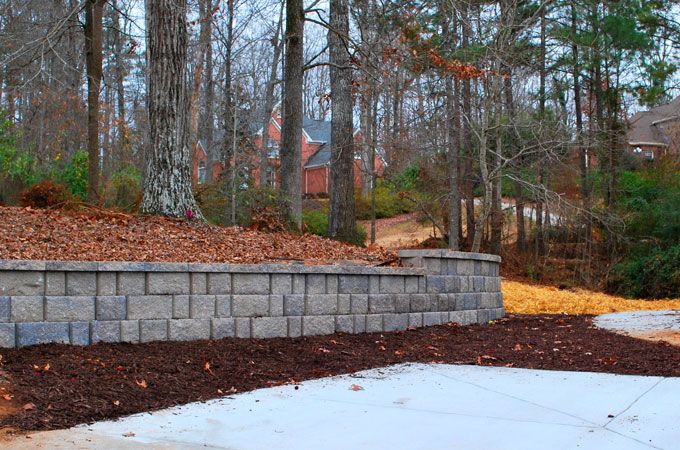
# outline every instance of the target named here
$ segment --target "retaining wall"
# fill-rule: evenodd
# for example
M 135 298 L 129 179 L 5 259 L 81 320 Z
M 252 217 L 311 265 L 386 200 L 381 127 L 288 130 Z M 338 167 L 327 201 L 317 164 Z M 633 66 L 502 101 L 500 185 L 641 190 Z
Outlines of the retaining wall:
M 401 330 L 455 321 L 461 324 L 481 323 L 501 317 L 504 313 L 500 289 L 499 256 L 432 250 L 410 250 L 400 252 L 405 268 L 383 268 L 356 266 L 252 265 L 113 262 L 0 261 L 0 348 L 55 342 L 85 345 L 97 342 L 146 342 L 160 340 L 218 339 L 223 337 L 260 338 L 330 334 L 337 331 L 351 333 Z

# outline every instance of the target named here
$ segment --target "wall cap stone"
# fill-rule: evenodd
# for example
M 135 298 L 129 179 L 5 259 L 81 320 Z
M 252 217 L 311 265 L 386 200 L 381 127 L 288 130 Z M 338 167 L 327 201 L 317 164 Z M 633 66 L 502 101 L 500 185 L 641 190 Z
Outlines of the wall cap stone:
M 404 250 L 399 250 L 397 255 L 401 258 L 424 257 L 431 258 L 454 259 L 475 260 L 501 263 L 501 257 L 497 255 L 480 253 L 453 251 L 445 249 L 406 249 Z
M 0 271 L 38 271 L 89 272 L 198 272 L 221 273 L 271 273 L 294 274 L 337 274 L 360 275 L 425 275 L 425 270 L 421 268 L 399 267 L 383 267 L 352 265 L 313 265 L 291 264 L 226 264 L 147 262 L 103 262 L 69 261 L 7 260 L 0 260 Z

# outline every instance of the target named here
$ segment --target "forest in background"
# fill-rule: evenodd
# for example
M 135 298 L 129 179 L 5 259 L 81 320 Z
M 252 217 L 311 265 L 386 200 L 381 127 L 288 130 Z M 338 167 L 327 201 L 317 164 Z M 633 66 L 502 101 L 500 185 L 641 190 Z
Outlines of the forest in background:
M 206 219 L 227 225 L 276 221 L 300 229 L 305 216 L 308 228 L 338 239 L 363 242 L 365 232 L 356 229 L 356 215 L 369 219 L 417 210 L 444 239 L 429 244 L 502 254 L 514 271 L 539 280 L 553 269 L 568 284 L 598 285 L 634 297 L 680 296 L 680 174 L 677 157 L 646 162 L 635 156 L 626 145 L 627 120 L 635 111 L 667 103 L 678 94 L 679 1 L 371 0 L 286 1 L 262 0 L 160 0 L 156 2 L 108 0 L 0 0 L 0 202 L 15 204 L 37 184 L 49 192 L 62 189 L 65 196 L 112 208 Z M 331 196 L 319 212 L 304 210 L 300 188 L 300 138 L 302 116 L 332 121 Z M 256 149 L 253 139 L 279 104 L 283 118 L 280 181 L 276 189 L 258 187 L 252 176 L 253 164 L 268 165 L 265 150 Z M 224 167 L 220 178 L 191 186 L 191 155 L 200 139 L 210 158 Z M 361 158 L 367 182 L 355 193 L 350 168 L 355 157 Z M 166 166 L 178 168 L 178 179 L 158 176 Z M 351 132 L 359 127 L 364 138 L 355 145 Z M 377 173 L 374 155 L 384 161 L 384 172 Z

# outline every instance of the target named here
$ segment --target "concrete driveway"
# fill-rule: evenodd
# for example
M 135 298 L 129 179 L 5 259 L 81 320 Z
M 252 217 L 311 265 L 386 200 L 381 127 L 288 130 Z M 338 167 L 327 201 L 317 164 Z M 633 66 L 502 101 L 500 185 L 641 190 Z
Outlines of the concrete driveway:
M 132 449 L 142 448 L 183 449 L 206 448 L 235 449 L 463 449 L 467 450 L 518 449 L 677 449 L 680 444 L 680 378 L 648 377 L 469 366 L 412 364 L 366 371 L 351 375 L 308 381 L 296 387 L 291 385 L 259 390 L 213 401 L 188 405 L 67 430 L 39 433 L 13 440 L 4 448 L 92 449 Z

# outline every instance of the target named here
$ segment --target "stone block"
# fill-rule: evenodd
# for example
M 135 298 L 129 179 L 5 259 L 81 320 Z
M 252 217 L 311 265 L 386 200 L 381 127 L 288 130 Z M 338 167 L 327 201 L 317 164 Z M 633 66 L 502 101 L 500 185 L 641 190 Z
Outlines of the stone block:
M 383 323 L 384 331 L 388 332 L 393 331 L 402 331 L 407 329 L 409 325 L 409 315 L 396 313 L 397 314 L 383 314 Z
M 442 324 L 445 324 L 449 322 L 449 312 L 447 311 L 443 312 L 440 312 L 440 319 Z
M 0 323 L 0 348 L 14 348 L 16 344 L 16 325 L 13 323 Z
M 437 311 L 447 311 L 450 309 L 449 294 L 436 294 L 437 304 L 436 312 Z M 454 309 L 455 307 L 455 302 L 454 304 Z
M 421 313 L 409 313 L 408 315 L 408 319 L 409 327 L 413 327 L 414 328 L 423 326 L 423 314 Z
M 273 317 L 283 316 L 284 306 L 284 295 L 269 295 L 269 315 Z
M 411 294 L 395 294 L 395 312 L 400 313 L 406 313 L 410 312 L 410 304 Z
M 306 294 L 326 294 L 326 276 L 323 274 L 311 274 L 307 275 L 306 284 Z
M 66 295 L 66 277 L 65 272 L 47 272 L 45 276 L 45 295 L 54 296 L 62 296 Z
M 335 317 L 336 324 L 335 325 L 335 331 L 337 332 L 350 333 L 354 333 L 354 316 L 350 315 L 340 315 Z
M 9 322 L 10 318 L 10 297 L 8 296 L 0 296 L 0 323 L 3 322 Z
M 91 321 L 91 331 L 92 343 L 101 342 L 120 342 L 120 321 Z
M 488 323 L 491 319 L 490 314 L 490 310 L 480 309 L 478 310 L 477 311 L 477 322 L 481 324 L 483 324 Z
M 168 327 L 167 320 L 139 320 L 140 341 L 141 343 L 156 341 L 163 341 L 167 340 L 168 334 Z
M 96 272 L 67 272 L 66 277 L 66 293 L 70 296 L 93 296 L 97 294 L 97 287 Z
M 428 326 L 439 325 L 442 323 L 441 320 L 441 314 L 438 312 L 426 312 L 424 313 L 423 314 L 423 326 Z
M 190 277 L 188 272 L 150 272 L 148 274 L 147 287 L 149 295 L 164 294 L 189 294 L 191 286 L 190 281 Z
M 334 316 L 302 316 L 302 335 L 307 336 L 322 335 L 333 334 L 335 330 L 335 323 Z
M 351 294 L 338 294 L 338 301 L 337 314 L 350 314 L 351 310 Z
M 455 294 L 449 294 L 449 300 L 450 310 L 459 311 L 464 310 L 464 299 L 467 294 L 463 293 L 457 293 Z
M 236 294 L 252 295 L 259 294 L 270 294 L 270 285 L 269 274 L 253 273 L 238 273 L 233 275 L 233 293 Z
M 292 294 L 292 274 L 272 274 L 271 279 L 271 289 L 273 295 L 281 295 Z
M 350 307 L 351 313 L 356 314 L 368 314 L 368 294 L 350 294 Z
M 369 333 L 376 332 L 383 332 L 383 314 L 367 314 L 366 317 L 366 326 L 365 331 Z
M 380 277 L 380 293 L 389 294 L 403 294 L 405 291 L 405 277 L 401 276 L 391 276 L 385 275 Z
M 120 322 L 121 332 L 121 342 L 136 343 L 140 342 L 140 322 L 137 320 L 125 320 Z
M 229 337 L 234 337 L 235 333 L 235 319 L 231 318 L 212 318 L 211 321 L 211 339 L 221 339 Z
M 366 331 L 366 315 L 364 314 L 357 314 L 353 316 L 354 318 L 354 333 L 365 333 Z
M 70 343 L 73 345 L 85 346 L 90 344 L 90 322 L 70 322 Z
M 423 257 L 423 266 L 429 274 L 441 274 L 442 268 L 442 262 L 441 258 L 437 257 L 433 258 L 427 257 Z
M 46 297 L 45 302 L 45 320 L 52 322 L 87 321 L 95 319 L 95 297 L 78 296 Z
M 477 293 L 484 292 L 485 288 L 485 277 L 479 276 L 472 276 L 474 277 L 470 277 L 470 278 L 472 282 L 472 292 L 473 292 Z
M 45 279 L 43 272 L 23 271 L 0 271 L 0 295 L 5 296 L 30 296 L 43 295 L 45 290 Z
M 115 272 L 97 272 L 97 296 L 115 296 L 117 287 L 116 274 Z
M 173 295 L 172 314 L 172 318 L 178 319 L 190 317 L 190 300 L 189 295 Z
M 216 295 L 216 317 L 231 317 L 231 295 Z
M 474 275 L 474 260 L 457 260 L 456 274 L 460 275 L 469 276 Z
M 485 277 L 485 290 L 488 292 L 500 292 L 501 290 L 501 281 L 500 277 L 494 276 L 496 277 Z
M 446 293 L 447 291 L 446 286 L 447 276 L 427 276 L 427 293 Z
M 96 299 L 96 320 L 125 320 L 127 316 L 127 302 L 125 296 L 98 296 Z M 49 308 L 49 296 L 48 298 L 48 310 Z
M 207 273 L 190 273 L 190 293 L 196 295 L 203 295 L 208 294 L 207 279 Z
M 448 321 L 456 323 L 460 325 L 466 325 L 465 320 L 465 312 L 463 311 L 451 311 L 450 313 L 449 311 L 449 316 Z
M 226 273 L 208 273 L 207 276 L 207 293 L 210 294 L 222 295 L 231 293 L 231 275 Z
M 313 295 L 307 294 L 305 297 L 305 315 L 328 315 L 337 314 L 337 310 L 338 298 L 337 294 L 319 294 Z
M 180 341 L 203 340 L 209 339 L 211 335 L 211 320 L 208 318 L 192 318 L 190 319 L 172 319 L 168 321 L 168 339 L 172 341 Z
M 288 337 L 300 337 L 302 334 L 302 317 L 287 317 L 288 325 Z
M 369 291 L 369 277 L 364 275 L 339 275 L 339 287 L 338 289 L 339 293 L 348 294 L 367 294 Z
M 368 293 L 371 294 L 379 294 L 380 292 L 380 276 L 375 275 L 371 275 L 370 277 L 369 275 L 369 289 Z
M 419 277 L 411 276 L 405 278 L 405 293 L 409 294 L 414 293 L 418 293 L 419 287 L 418 289 L 419 283 Z
M 244 317 L 269 316 L 269 295 L 232 295 L 232 315 L 235 317 Z
M 144 273 L 140 272 L 120 272 L 118 275 L 117 285 L 118 283 L 117 294 L 120 295 L 145 295 L 146 278 Z
M 190 295 L 190 316 L 192 319 L 201 318 L 210 318 L 215 316 L 216 310 L 216 297 L 213 295 Z
M 479 307 L 483 309 L 488 309 L 497 307 L 496 306 L 496 293 L 489 293 L 485 292 L 480 294 L 481 298 L 480 299 L 480 303 Z
M 132 320 L 141 319 L 167 319 L 173 317 L 173 297 L 169 295 L 148 295 L 144 296 L 128 296 L 128 319 Z
M 290 295 L 284 295 L 284 316 L 300 316 L 304 314 L 305 300 L 305 296 L 301 294 L 294 294 Z
M 370 294 L 369 297 L 369 313 L 388 313 L 395 312 L 395 296 L 390 294 Z
M 430 310 L 430 296 L 427 294 L 411 294 L 410 299 L 410 312 L 424 312 Z
M 294 274 L 292 280 L 293 284 L 292 289 L 293 287 L 293 294 L 304 294 L 305 292 L 305 275 L 299 274 Z
M 477 295 L 473 293 L 467 293 L 463 295 L 463 309 L 466 310 L 471 310 L 478 309 L 479 307 L 478 299 L 478 295 Z
M 259 339 L 265 338 L 286 337 L 288 334 L 288 322 L 286 317 L 261 317 L 252 319 L 252 337 Z
M 69 343 L 70 338 L 69 333 L 69 323 L 65 322 L 27 322 L 16 324 L 17 342 L 19 347 L 48 343 Z
M 38 322 L 43 320 L 43 307 L 44 297 L 40 296 L 12 296 L 10 299 L 10 321 L 15 322 Z
M 427 277 L 425 276 L 422 276 L 418 277 L 418 292 L 422 294 L 426 293 L 427 291 Z
M 331 294 L 337 294 L 338 292 L 339 285 L 338 276 L 336 275 L 326 275 L 326 293 Z
M 235 318 L 235 336 L 238 338 L 251 338 L 251 322 L 250 318 Z
M 484 275 L 482 272 L 482 261 L 474 261 L 474 275 L 477 276 Z

